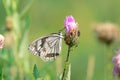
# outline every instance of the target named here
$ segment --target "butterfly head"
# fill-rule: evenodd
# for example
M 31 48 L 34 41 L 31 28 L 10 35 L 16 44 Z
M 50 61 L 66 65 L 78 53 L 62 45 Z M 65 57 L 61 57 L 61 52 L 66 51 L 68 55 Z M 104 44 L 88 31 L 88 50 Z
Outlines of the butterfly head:
M 78 30 L 78 38 L 80 35 L 80 30 Z

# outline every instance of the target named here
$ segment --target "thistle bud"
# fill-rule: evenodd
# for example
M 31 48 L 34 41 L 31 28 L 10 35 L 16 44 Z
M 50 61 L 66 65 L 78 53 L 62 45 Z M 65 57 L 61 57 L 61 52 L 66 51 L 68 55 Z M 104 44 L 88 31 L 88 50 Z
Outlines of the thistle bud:
M 108 45 L 112 43 L 113 41 L 118 40 L 119 34 L 120 34 L 120 30 L 117 25 L 110 23 L 103 23 L 99 24 L 96 24 L 95 27 L 95 32 L 98 39 L 102 42 L 107 44 Z
M 13 21 L 11 16 L 7 16 L 6 19 L 6 29 L 8 30 L 12 30 L 13 26 Z
M 0 49 L 2 49 L 4 44 L 4 36 L 0 34 Z

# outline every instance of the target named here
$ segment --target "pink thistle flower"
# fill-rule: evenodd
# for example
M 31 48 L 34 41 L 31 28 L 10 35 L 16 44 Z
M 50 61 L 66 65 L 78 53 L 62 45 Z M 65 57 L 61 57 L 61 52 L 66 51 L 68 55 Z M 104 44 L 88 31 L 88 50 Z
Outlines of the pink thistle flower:
M 68 35 L 78 30 L 78 25 L 75 21 L 74 17 L 72 16 L 67 16 L 64 22 L 65 27 L 67 35 Z
M 79 30 L 78 29 L 78 25 L 75 21 L 74 17 L 72 16 L 67 16 L 64 22 L 66 32 L 65 30 L 65 36 L 64 41 L 65 39 L 66 44 L 72 46 L 77 45 L 77 41 L 78 37 L 80 34 Z
M 4 36 L 0 34 L 0 49 L 2 49 L 4 44 Z
M 113 65 L 114 63 L 113 74 L 115 76 L 120 77 L 120 49 L 115 53 L 117 53 L 112 59 Z

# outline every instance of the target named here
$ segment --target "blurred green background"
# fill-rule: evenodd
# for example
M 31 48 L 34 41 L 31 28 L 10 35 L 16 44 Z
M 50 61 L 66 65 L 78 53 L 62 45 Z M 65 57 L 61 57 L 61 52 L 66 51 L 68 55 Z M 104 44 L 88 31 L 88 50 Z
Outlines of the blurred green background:
M 93 31 L 92 24 L 96 23 L 107 22 L 111 22 L 116 24 L 120 24 L 120 0 L 34 0 L 28 12 L 25 16 L 29 16 L 30 18 L 30 26 L 28 34 L 28 44 L 29 44 L 34 40 L 44 35 L 46 35 L 54 32 L 58 32 L 58 30 L 63 28 L 64 26 L 64 21 L 66 16 L 70 15 L 74 16 L 74 17 L 76 21 L 79 25 L 79 29 L 81 33 L 79 40 L 79 46 L 72 51 L 70 55 L 71 69 L 71 80 L 105 80 L 105 76 L 104 71 L 105 71 L 104 66 L 105 53 L 107 52 L 107 48 L 106 45 L 102 44 L 97 40 Z M 57 59 L 56 61 L 48 63 L 44 62 L 38 57 L 33 55 L 29 52 L 23 53 L 26 55 L 31 59 L 29 59 L 30 65 L 30 73 L 32 77 L 32 73 L 34 64 L 36 64 L 41 73 L 50 74 L 49 78 L 50 77 L 53 80 L 57 78 L 55 77 L 61 73 L 62 73 L 65 59 L 67 54 L 67 47 L 63 40 L 62 51 L 60 55 Z M 2 0 L 0 0 L 0 31 L 2 32 L 5 23 L 5 19 L 6 15 L 4 6 L 3 5 Z M 19 7 L 19 11 L 21 11 L 28 4 L 29 0 L 20 0 L 18 3 Z M 113 44 L 110 47 L 111 54 L 113 54 L 114 56 L 114 51 L 117 46 L 120 46 L 117 42 Z M 110 59 L 111 65 L 112 63 L 112 59 Z M 112 75 L 112 69 L 111 71 L 111 77 Z

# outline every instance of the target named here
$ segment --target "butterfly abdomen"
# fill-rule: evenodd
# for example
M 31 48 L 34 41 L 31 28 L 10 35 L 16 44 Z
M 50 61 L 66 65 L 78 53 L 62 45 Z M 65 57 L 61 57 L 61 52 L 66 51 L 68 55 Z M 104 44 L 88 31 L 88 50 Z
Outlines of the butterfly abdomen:
M 50 53 L 45 56 L 46 57 L 54 57 L 59 55 L 59 53 Z

